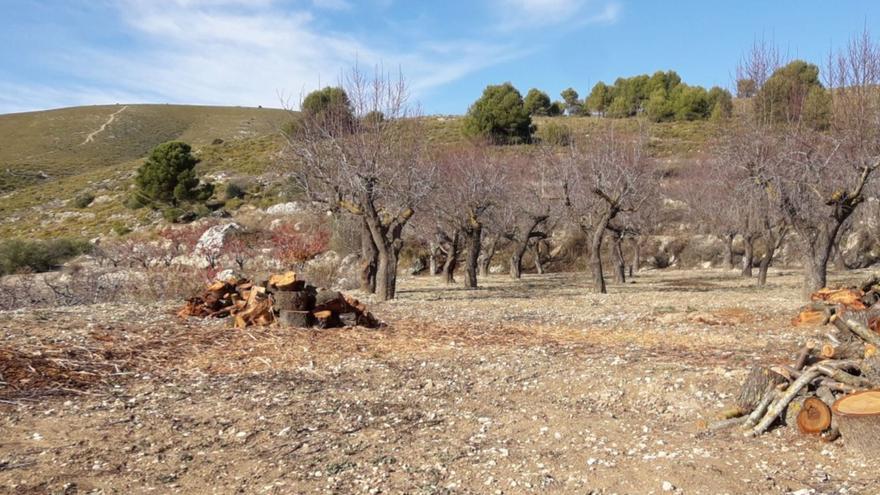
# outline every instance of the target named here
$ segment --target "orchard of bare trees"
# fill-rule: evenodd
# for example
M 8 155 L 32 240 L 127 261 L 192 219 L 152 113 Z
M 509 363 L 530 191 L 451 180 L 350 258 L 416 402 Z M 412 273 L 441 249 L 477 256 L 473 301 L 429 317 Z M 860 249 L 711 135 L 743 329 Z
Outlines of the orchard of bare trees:
M 349 216 L 361 226 L 361 288 L 383 300 L 394 298 L 398 270 L 426 273 L 473 290 L 490 271 L 503 272 L 518 280 L 525 271 L 584 266 L 596 292 L 607 292 L 606 276 L 621 284 L 651 262 L 660 269 L 671 262 L 643 256 L 650 236 L 675 231 L 713 236 L 721 246 L 721 265 L 766 285 L 768 271 L 781 252 L 796 253 L 803 271 L 803 289 L 807 294 L 826 285 L 828 265 L 839 254 L 842 235 L 852 228 L 854 215 L 876 190 L 880 152 L 880 47 L 865 31 L 820 64 L 786 60 L 772 44 L 760 40 L 745 53 L 736 70 L 739 99 L 732 115 L 706 122 L 712 137 L 700 160 L 671 169 L 652 156 L 652 120 L 642 119 L 635 130 L 615 125 L 614 119 L 596 118 L 592 132 L 567 132 L 564 139 L 503 140 L 504 125 L 493 126 L 491 117 L 510 110 L 520 122 L 528 114 L 515 87 L 504 84 L 504 109 L 492 114 L 493 93 L 480 99 L 480 125 L 492 129 L 491 134 L 473 136 L 453 145 L 431 141 L 402 76 L 353 69 L 342 78 L 340 86 L 310 95 L 286 134 L 289 141 L 283 162 L 309 199 L 325 204 L 334 215 Z M 669 213 L 670 204 L 684 205 L 684 214 Z M 410 245 L 405 266 L 400 266 L 404 245 Z

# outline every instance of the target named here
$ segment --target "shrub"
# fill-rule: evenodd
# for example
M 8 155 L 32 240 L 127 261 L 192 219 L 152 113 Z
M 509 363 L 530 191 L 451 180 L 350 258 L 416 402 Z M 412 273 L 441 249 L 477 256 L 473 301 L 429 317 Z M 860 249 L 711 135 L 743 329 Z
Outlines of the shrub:
M 31 271 L 42 272 L 54 269 L 73 257 L 91 251 L 92 245 L 86 241 L 62 238 L 45 241 L 39 240 L 33 241 L 17 239 L 11 239 L 0 242 L 0 275 L 16 273 L 22 271 Z
M 146 203 L 141 195 L 137 193 L 134 193 L 128 196 L 127 196 L 123 203 L 123 205 L 127 208 L 134 210 L 142 208 L 147 205 Z
M 227 200 L 243 198 L 246 193 L 242 186 L 233 182 L 231 182 L 226 185 L 225 190 L 225 197 Z
M 173 223 L 178 221 L 178 219 L 185 213 L 182 209 L 174 207 L 169 207 L 162 210 L 162 214 L 164 219 L 169 222 Z
M 540 126 L 537 131 L 538 138 L 544 143 L 557 146 L 566 146 L 571 143 L 572 135 L 571 129 L 566 125 L 553 122 L 549 122 Z
M 95 197 L 91 192 L 85 192 L 75 197 L 73 203 L 76 208 L 82 209 L 87 207 L 94 201 Z

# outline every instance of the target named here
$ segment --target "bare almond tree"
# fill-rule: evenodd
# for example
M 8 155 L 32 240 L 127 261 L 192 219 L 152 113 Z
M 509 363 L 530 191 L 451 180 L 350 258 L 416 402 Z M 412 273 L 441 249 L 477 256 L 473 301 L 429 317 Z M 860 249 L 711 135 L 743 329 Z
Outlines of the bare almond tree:
M 880 82 L 880 50 L 866 32 L 852 40 L 844 50 L 830 57 L 825 75 L 832 99 L 830 130 L 817 130 L 798 121 L 779 123 L 763 122 L 758 115 L 749 123 L 731 131 L 744 147 L 760 145 L 772 148 L 762 160 L 741 160 L 740 165 L 748 170 L 749 179 L 763 190 L 774 213 L 796 232 L 802 245 L 804 272 L 803 290 L 808 294 L 827 285 L 827 266 L 842 229 L 876 182 L 876 171 L 880 163 L 880 93 L 876 90 Z
M 562 186 L 564 203 L 572 219 L 588 237 L 590 242 L 589 264 L 595 292 L 607 293 L 601 256 L 602 242 L 611 224 L 623 213 L 637 210 L 647 198 L 646 186 L 659 180 L 644 153 L 645 133 L 641 132 L 634 137 L 618 135 L 611 125 L 606 128 L 596 132 L 587 140 L 569 145 L 565 150 L 553 156 Z
M 289 134 L 283 158 L 293 176 L 311 200 L 325 202 L 333 211 L 343 211 L 363 218 L 363 233 L 375 248 L 375 294 L 380 301 L 395 298 L 398 258 L 403 245 L 403 230 L 433 186 L 433 167 L 425 157 L 425 134 L 421 128 L 417 110 L 409 104 L 407 86 L 402 76 L 392 77 L 378 70 L 371 77 L 356 67 L 343 75 L 340 84 L 349 98 L 347 102 L 336 102 L 322 112 L 300 112 Z M 374 252 L 364 239 L 364 254 Z M 365 268 L 365 278 L 369 278 L 369 269 Z
M 486 143 L 475 142 L 434 151 L 438 185 L 430 199 L 431 206 L 439 232 L 439 244 L 446 252 L 446 261 L 444 273 L 447 283 L 454 283 L 452 272 L 461 249 L 466 255 L 464 263 L 465 272 L 464 287 L 470 289 L 476 288 L 479 271 L 479 262 L 483 244 L 483 234 L 487 224 L 496 219 L 491 213 L 505 198 L 507 179 L 507 167 L 504 158 Z

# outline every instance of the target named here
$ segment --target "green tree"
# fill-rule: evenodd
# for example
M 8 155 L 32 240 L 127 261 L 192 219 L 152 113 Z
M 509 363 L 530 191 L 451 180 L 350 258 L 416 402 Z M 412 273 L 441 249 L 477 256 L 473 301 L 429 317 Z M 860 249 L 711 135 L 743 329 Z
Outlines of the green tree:
M 524 108 L 523 99 L 519 91 L 511 83 L 507 82 L 499 85 L 490 85 L 485 88 L 480 98 L 471 105 L 465 118 L 464 131 L 467 135 L 487 137 L 496 143 L 510 143 L 527 142 L 533 129 L 530 115 Z
M 530 115 L 539 116 L 546 116 L 550 114 L 551 101 L 549 97 L 546 93 L 535 88 L 531 88 L 524 99 L 524 108 Z
M 554 101 L 548 109 L 548 116 L 559 116 L 563 114 L 564 110 L 564 104 L 559 101 Z
M 209 184 L 200 185 L 194 169 L 199 160 L 192 155 L 190 145 L 179 141 L 172 141 L 157 146 L 150 154 L 144 164 L 139 167 L 135 179 L 135 183 L 138 189 L 138 195 L 150 201 L 168 204 L 175 206 L 181 202 L 197 200 L 204 200 L 210 197 L 213 192 L 213 187 Z
M 580 115 L 584 109 L 580 100 L 578 92 L 570 87 L 561 92 L 560 96 L 562 97 L 565 105 L 565 109 L 568 115 Z
M 730 92 L 725 89 L 715 86 L 709 90 L 708 94 L 710 109 L 710 118 L 717 121 L 726 119 L 732 116 L 733 108 L 732 96 Z
M 685 87 L 677 94 L 673 104 L 675 111 L 675 120 L 686 121 L 705 119 L 709 117 L 710 113 L 710 107 L 708 93 L 704 88 L 697 86 L 693 87 Z
M 664 85 L 654 90 L 646 105 L 646 112 L 649 119 L 655 122 L 670 121 L 674 119 L 675 115 L 675 110 L 668 97 Z
M 629 104 L 624 96 L 615 96 L 611 103 L 608 107 L 606 113 L 607 116 L 613 118 L 624 118 L 630 116 L 630 108 Z
M 817 86 L 813 86 L 807 95 L 804 102 L 801 118 L 806 125 L 816 130 L 826 130 L 830 125 L 832 113 L 832 103 L 830 93 L 824 88 Z
M 612 100 L 612 90 L 603 82 L 601 81 L 595 84 L 585 102 L 586 107 L 590 110 L 602 115 L 604 115 Z
M 303 100 L 301 104 L 301 111 L 313 116 L 329 112 L 339 112 L 343 114 L 351 115 L 352 113 L 350 101 L 344 89 L 337 87 L 325 87 L 325 88 L 311 92 Z
M 819 70 L 817 66 L 800 60 L 796 60 L 776 70 L 758 91 L 755 100 L 755 112 L 758 117 L 774 122 L 781 122 L 796 121 L 800 119 L 804 108 L 804 104 L 812 88 L 822 88 L 819 78 Z

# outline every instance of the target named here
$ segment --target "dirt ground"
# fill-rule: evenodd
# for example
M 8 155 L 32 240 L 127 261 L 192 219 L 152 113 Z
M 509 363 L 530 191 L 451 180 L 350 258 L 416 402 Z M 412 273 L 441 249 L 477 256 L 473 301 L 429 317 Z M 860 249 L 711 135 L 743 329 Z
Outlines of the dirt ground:
M 704 428 L 732 398 L 752 364 L 790 360 L 804 340 L 822 335 L 822 328 L 792 328 L 789 323 L 800 305 L 798 271 L 773 271 L 767 288 L 758 288 L 729 271 L 669 271 L 640 273 L 631 284 L 610 286 L 608 295 L 590 294 L 586 274 L 529 275 L 517 282 L 495 275 L 478 291 L 446 290 L 438 279 L 402 278 L 399 300 L 371 307 L 389 326 L 380 330 L 341 330 L 231 329 L 226 321 L 176 321 L 172 305 L 107 305 L 0 313 L 0 445 L 0 493 L 369 493 L 455 494 L 576 493 L 627 494 L 880 493 L 877 463 L 851 458 L 841 441 L 825 444 L 783 426 L 755 439 L 745 439 L 738 429 L 709 433 Z M 832 277 L 835 284 L 864 279 L 865 272 L 849 272 Z

